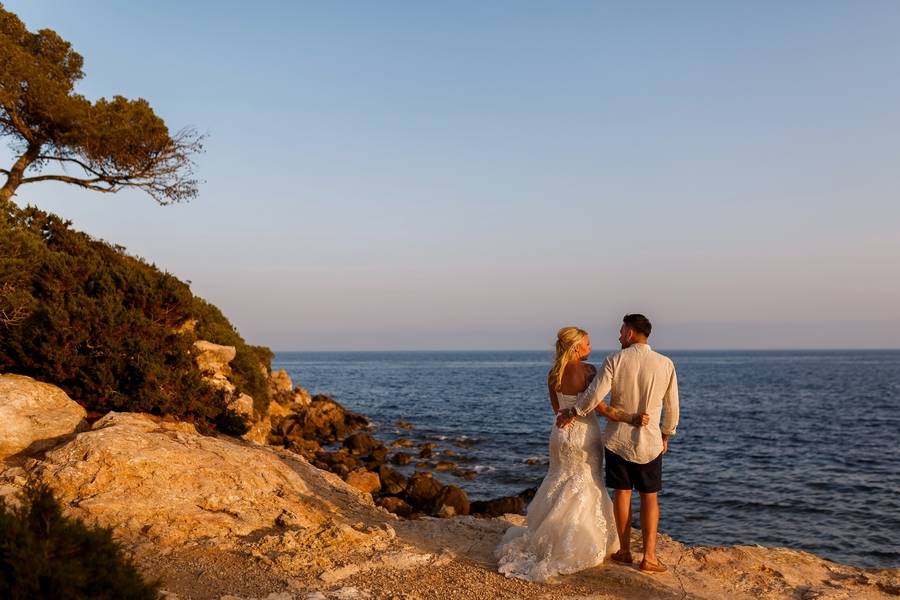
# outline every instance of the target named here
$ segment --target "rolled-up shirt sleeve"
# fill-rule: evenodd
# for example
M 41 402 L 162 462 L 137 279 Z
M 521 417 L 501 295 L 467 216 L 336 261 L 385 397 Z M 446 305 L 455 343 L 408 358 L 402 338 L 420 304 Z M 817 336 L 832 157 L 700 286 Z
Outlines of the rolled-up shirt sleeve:
M 578 416 L 583 416 L 592 412 L 611 390 L 613 371 L 612 363 L 610 357 L 607 357 L 602 367 L 586 390 L 578 395 L 574 410 Z
M 673 367 L 668 386 L 663 401 L 663 410 L 664 408 L 663 422 L 661 430 L 662 434 L 668 436 L 675 436 L 679 418 L 679 399 L 677 377 Z

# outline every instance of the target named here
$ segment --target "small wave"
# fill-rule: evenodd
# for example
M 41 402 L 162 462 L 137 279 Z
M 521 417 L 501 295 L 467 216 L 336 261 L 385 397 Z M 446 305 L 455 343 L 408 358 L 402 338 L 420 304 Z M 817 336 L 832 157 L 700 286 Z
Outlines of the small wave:
M 454 437 L 453 441 L 454 445 L 461 447 L 467 447 L 472 446 L 481 442 L 481 438 L 465 435 Z
M 549 464 L 549 456 L 543 455 L 538 456 L 531 456 L 523 460 L 524 463 L 528 465 L 544 465 Z

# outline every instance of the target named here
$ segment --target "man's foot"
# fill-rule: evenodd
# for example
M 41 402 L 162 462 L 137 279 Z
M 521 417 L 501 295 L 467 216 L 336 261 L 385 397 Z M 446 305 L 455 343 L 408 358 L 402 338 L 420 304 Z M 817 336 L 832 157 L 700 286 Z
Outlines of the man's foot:
M 640 565 L 640 570 L 649 573 L 662 573 L 667 571 L 667 567 L 660 562 L 650 562 L 643 558 Z
M 630 552 L 621 550 L 621 549 L 611 555 L 610 558 L 616 562 L 632 564 L 633 562 L 633 558 Z

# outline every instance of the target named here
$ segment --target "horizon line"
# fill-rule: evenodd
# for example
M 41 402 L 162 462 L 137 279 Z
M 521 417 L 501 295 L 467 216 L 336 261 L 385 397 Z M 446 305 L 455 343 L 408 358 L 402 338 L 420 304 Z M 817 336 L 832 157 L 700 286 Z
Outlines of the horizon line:
M 426 349 L 336 349 L 322 350 L 308 349 L 304 350 L 270 349 L 276 353 L 412 353 L 417 352 L 426 353 L 449 352 L 487 353 L 502 352 L 542 352 L 553 353 L 553 348 L 515 349 L 451 349 L 430 348 Z M 805 347 L 757 348 L 664 348 L 668 352 L 807 352 L 863 351 L 900 351 L 900 346 L 894 347 L 821 347 L 817 348 Z M 599 352 L 614 352 L 619 349 L 608 348 L 610 349 L 599 349 Z M 657 348 L 650 343 L 651 348 Z

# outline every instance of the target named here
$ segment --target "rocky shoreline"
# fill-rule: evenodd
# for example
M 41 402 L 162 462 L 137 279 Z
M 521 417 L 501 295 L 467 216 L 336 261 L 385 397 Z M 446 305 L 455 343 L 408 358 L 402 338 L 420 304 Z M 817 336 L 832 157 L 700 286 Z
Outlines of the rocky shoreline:
M 51 484 L 70 515 L 111 528 L 146 576 L 161 579 L 167 599 L 265 599 L 386 598 L 537 598 L 660 599 L 729 597 L 734 599 L 893 598 L 900 596 L 900 569 L 866 569 L 837 564 L 800 551 L 757 547 L 687 547 L 662 534 L 658 553 L 671 568 L 667 574 L 648 577 L 632 566 L 609 563 L 545 584 L 523 582 L 498 575 L 493 550 L 508 525 L 523 521 L 516 513 L 524 504 L 523 498 L 489 508 L 469 501 L 461 487 L 443 484 L 437 476 L 424 472 L 405 477 L 392 467 L 403 453 L 436 466 L 435 448 L 405 442 L 389 448 L 366 431 L 367 421 L 324 396 L 311 397 L 280 373 L 270 375 L 271 401 L 268 410 L 259 411 L 252 401 L 235 394 L 231 404 L 252 422 L 243 437 L 200 435 L 192 425 L 137 413 L 108 413 L 90 425 L 82 408 L 55 387 L 16 375 L 0 375 L 0 495 L 11 502 L 30 478 Z M 198 361 L 207 350 L 222 357 L 203 368 L 207 375 L 227 387 L 227 349 L 198 349 Z
M 229 394 L 229 407 L 250 422 L 250 430 L 243 438 L 259 443 L 279 447 L 298 454 L 320 469 L 336 474 L 351 486 L 371 495 L 376 504 L 403 518 L 430 516 L 444 518 L 463 515 L 498 516 L 509 513 L 522 514 L 529 489 L 521 495 L 471 503 L 463 487 L 445 483 L 432 472 L 450 473 L 462 480 L 476 478 L 477 472 L 460 466 L 457 452 L 428 441 L 416 442 L 408 438 L 395 439 L 390 445 L 372 435 L 368 418 L 347 410 L 333 399 L 324 395 L 311 396 L 303 387 L 295 387 L 289 375 L 282 370 L 268 374 L 271 401 L 265 413 L 254 410 L 254 399 L 238 392 L 230 381 L 230 363 L 235 354 L 232 347 L 217 345 L 200 340 L 195 343 L 197 363 L 209 383 Z M 400 421 L 396 426 L 408 431 L 414 428 L 412 423 Z M 408 477 L 392 466 L 414 468 Z

